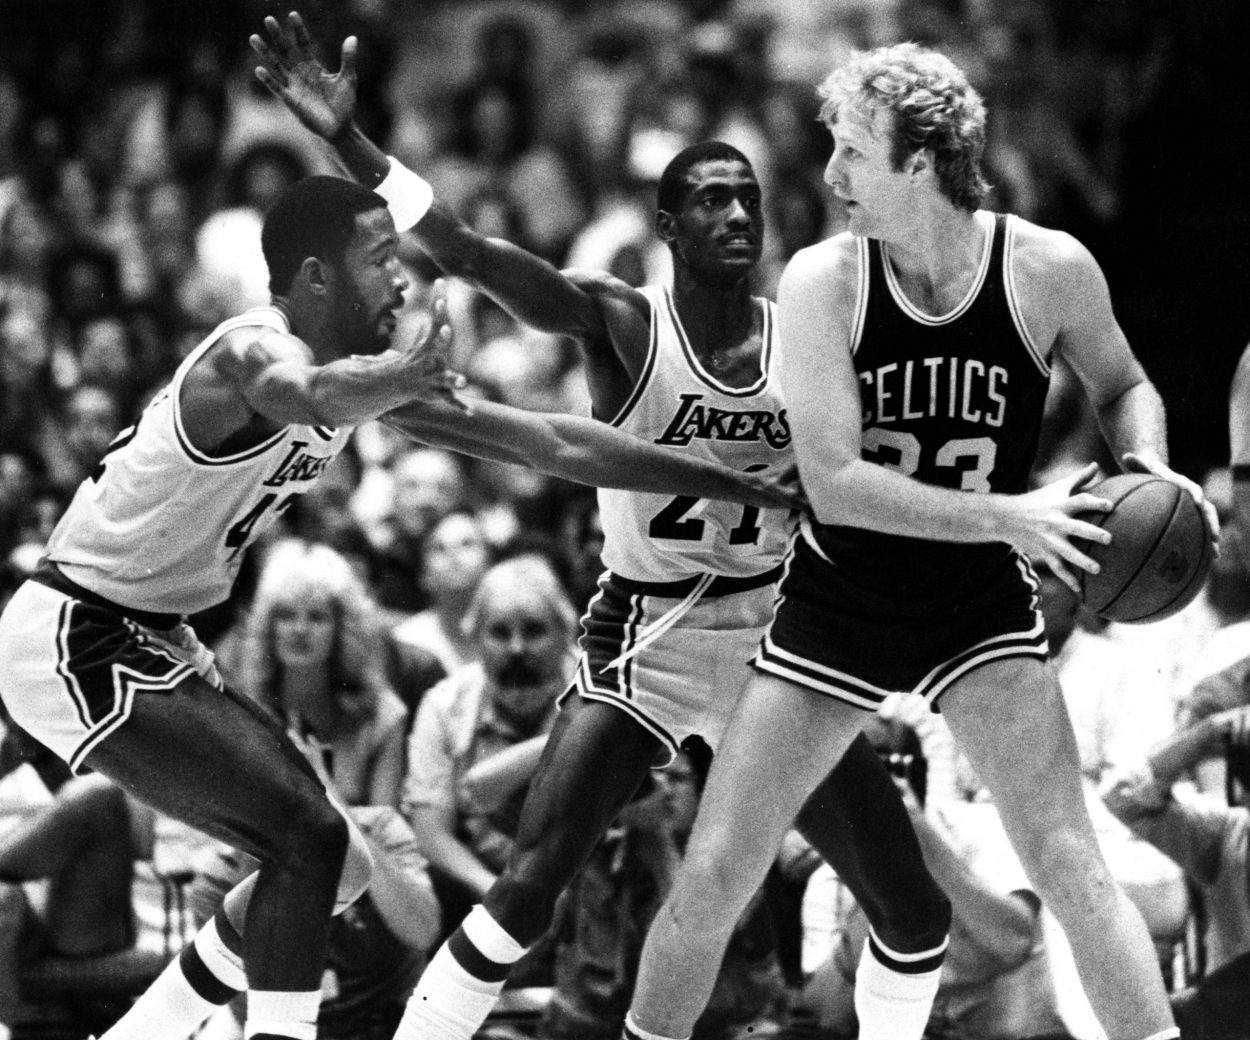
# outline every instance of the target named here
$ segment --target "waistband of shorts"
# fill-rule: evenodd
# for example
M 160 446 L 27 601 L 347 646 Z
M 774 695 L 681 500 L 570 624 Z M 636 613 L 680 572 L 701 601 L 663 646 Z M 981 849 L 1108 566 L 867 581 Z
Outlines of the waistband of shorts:
M 642 581 L 631 579 L 612 573 L 610 582 L 629 594 L 638 594 L 668 598 L 682 598 L 690 594 L 704 577 L 697 575 L 671 582 Z M 710 583 L 700 598 L 716 597 L 749 591 L 774 584 L 783 576 L 783 565 L 779 564 L 768 570 L 755 575 L 741 576 L 717 575 Z
M 159 632 L 174 629 L 185 620 L 179 615 L 146 611 L 121 605 L 83 587 L 68 577 L 51 559 L 43 558 L 28 578 L 80 601 L 115 612 L 145 627 Z

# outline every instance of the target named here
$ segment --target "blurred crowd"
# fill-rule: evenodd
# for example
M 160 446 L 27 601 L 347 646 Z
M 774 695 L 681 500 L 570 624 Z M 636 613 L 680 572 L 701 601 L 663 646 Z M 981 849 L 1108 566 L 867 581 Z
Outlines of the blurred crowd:
M 652 232 L 655 184 L 669 157 L 709 136 L 733 142 L 755 163 L 768 207 L 769 237 L 757 291 L 768 296 L 793 251 L 840 229 L 842 215 L 820 179 L 829 148 L 812 86 L 852 50 L 906 37 L 946 49 L 989 100 L 991 204 L 1081 236 L 1114 276 L 1144 200 L 1131 168 L 1190 29 L 1166 4 L 1050 0 L 645 0 L 447 3 L 309 0 L 300 9 L 322 42 L 360 37 L 361 124 L 482 232 L 515 241 L 561 266 L 609 270 L 633 285 L 666 280 L 670 261 Z M 368 896 L 338 921 L 323 992 L 322 1036 L 387 1038 L 424 959 L 493 881 L 568 675 L 579 615 L 595 589 L 601 534 L 593 492 L 557 480 L 412 444 L 372 424 L 250 558 L 231 602 L 193 620 L 236 685 L 277 716 L 365 831 L 382 866 Z M 258 229 L 269 202 L 296 178 L 334 169 L 321 148 L 254 79 L 247 38 L 276 7 L 263 1 L 44 3 L 0 3 L 0 600 L 31 570 L 65 503 L 184 355 L 222 319 L 268 299 Z M 1250 583 L 1239 551 L 1225 549 L 1203 596 L 1179 616 L 1143 630 L 1099 623 L 1057 580 L 1043 580 L 1048 632 L 1074 719 L 1090 796 L 1114 873 L 1145 914 L 1179 1009 L 1192 1016 L 1250 989 L 1250 886 L 1246 797 L 1250 784 Z M 247 866 L 235 853 L 169 825 L 94 777 L 74 778 L 11 727 L 0 754 L 0 1021 L 17 1036 L 75 1036 L 103 1027 Z M 900 699 L 877 729 L 935 874 L 953 898 L 956 925 L 931 1035 L 967 1039 L 1094 1035 L 1064 943 L 1014 859 L 993 809 L 935 717 Z M 678 860 L 706 762 L 698 750 L 647 784 L 570 891 L 552 933 L 513 972 L 518 997 L 487 1025 L 501 1035 L 616 1037 L 645 931 Z M 850 989 L 865 924 L 837 879 L 795 836 L 735 940 L 701 1032 L 709 1040 L 788 1029 L 854 1036 Z M 454 360 L 473 394 L 548 411 L 587 411 L 576 349 L 522 327 L 486 297 L 453 283 Z M 1041 466 L 1050 473 L 1105 450 L 1059 371 Z M 403 255 L 413 283 L 398 336 L 418 335 L 436 268 L 413 247 Z M 1232 491 L 1224 457 L 1203 458 L 1208 493 L 1227 513 Z M 237 1036 L 237 1020 L 223 1013 L 206 1031 Z

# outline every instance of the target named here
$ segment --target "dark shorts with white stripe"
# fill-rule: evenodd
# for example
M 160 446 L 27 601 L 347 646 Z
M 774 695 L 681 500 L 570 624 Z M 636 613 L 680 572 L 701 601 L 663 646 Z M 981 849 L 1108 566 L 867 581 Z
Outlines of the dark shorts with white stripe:
M 960 678 L 987 661 L 1024 657 L 1046 659 L 1048 652 L 1039 600 L 1037 579 L 1026 559 L 1016 554 L 979 581 L 976 596 L 944 601 L 938 596 L 925 605 L 901 600 L 887 589 L 868 589 L 844 580 L 837 566 L 816 553 L 803 537 L 795 538 L 781 585 L 775 617 L 752 663 L 755 668 L 874 712 L 891 692 L 914 692 L 924 697 L 937 712 L 939 697 Z

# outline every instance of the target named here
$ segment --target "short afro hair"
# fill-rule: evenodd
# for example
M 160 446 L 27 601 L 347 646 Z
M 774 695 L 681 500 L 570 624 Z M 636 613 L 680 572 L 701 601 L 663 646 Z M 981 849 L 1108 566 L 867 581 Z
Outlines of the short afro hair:
M 691 145 L 683 149 L 668 163 L 660 178 L 657 191 L 657 207 L 659 211 L 675 213 L 680 209 L 691 186 L 689 174 L 693 168 L 705 162 L 720 161 L 733 161 L 740 162 L 753 169 L 752 164 L 739 149 L 723 141 L 709 140 Z
M 305 259 L 315 257 L 331 264 L 341 264 L 348 244 L 356 231 L 356 219 L 359 214 L 386 207 L 386 202 L 380 195 L 352 181 L 333 176 L 315 175 L 300 180 L 284 191 L 265 216 L 262 232 L 262 250 L 269 272 L 269 291 L 280 296 L 287 291 Z

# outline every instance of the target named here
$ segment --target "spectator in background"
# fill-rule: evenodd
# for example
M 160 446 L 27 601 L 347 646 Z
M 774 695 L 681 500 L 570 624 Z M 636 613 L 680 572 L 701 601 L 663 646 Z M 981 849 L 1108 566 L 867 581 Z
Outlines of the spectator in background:
M 152 857 L 154 814 L 101 775 L 71 777 L 65 764 L 6 720 L 9 726 L 0 745 L 0 776 L 8 777 L 22 763 L 30 763 L 42 784 L 43 801 L 30 801 L 18 817 L 0 821 L 0 1005 L 0 1022 L 15 1030 L 49 1028 L 51 1022 L 73 1031 L 103 1031 L 126 1007 L 121 985 L 112 1000 L 102 998 L 97 984 L 95 1000 L 86 997 L 61 999 L 59 1008 L 24 994 L 20 976 L 50 958 L 73 958 L 87 974 L 97 962 L 101 977 L 108 969 L 94 959 L 135 951 L 134 964 L 113 963 L 113 974 L 120 984 L 129 970 L 144 970 L 144 961 L 135 950 L 138 931 L 133 898 L 134 862 Z M 153 978 L 163 965 L 159 949 L 146 959 L 146 969 Z M 28 883 L 41 881 L 46 888 L 36 893 Z
M 390 611 L 412 614 L 428 605 L 420 587 L 421 557 L 424 540 L 436 522 L 453 511 L 468 505 L 468 484 L 466 466 L 458 455 L 446 450 L 408 444 L 395 457 L 390 467 L 389 508 L 373 538 L 378 557 L 377 596 L 380 605 Z
M 271 711 L 299 741 L 320 750 L 339 796 L 345 804 L 398 807 L 405 768 L 406 709 L 388 683 L 381 663 L 382 624 L 360 578 L 342 555 L 324 545 L 282 539 L 268 549 L 249 618 L 242 673 L 243 690 Z
M 897 712 L 884 709 L 865 729 L 892 770 L 931 872 L 951 900 L 953 915 L 949 947 L 925 1036 L 957 1037 L 961 1040 L 1019 1040 L 1067 1035 L 1061 1018 L 1043 937 L 1040 901 L 1010 845 L 994 807 L 988 803 L 944 802 L 926 807 L 927 763 L 915 731 L 900 721 Z M 827 866 L 813 874 L 804 903 L 804 963 L 809 974 L 799 1004 L 815 1012 L 821 1027 L 842 1038 L 856 1035 L 853 999 L 855 974 L 867 932 L 866 918 Z
M 491 561 L 491 552 L 478 517 L 469 510 L 455 510 L 436 522 L 423 543 L 420 565 L 420 587 L 428 601 L 428 607 L 394 626 L 394 639 L 406 646 L 419 647 L 432 653 L 447 675 L 456 672 L 476 658 L 477 636 L 466 631 L 466 619 L 477 588 Z
M 68 496 L 100 463 L 113 439 L 123 427 L 122 409 L 115 391 L 109 387 L 93 381 L 84 381 L 67 393 L 58 420 L 59 436 L 57 440 L 58 451 L 49 460 L 52 482 Z
M 404 810 L 431 865 L 448 923 L 458 923 L 490 886 L 504 866 L 527 785 L 556 714 L 556 702 L 572 670 L 576 613 L 554 572 L 545 564 L 527 555 L 496 564 L 482 577 L 466 617 L 466 627 L 477 646 L 477 661 L 458 670 L 428 692 L 418 708 L 408 750 L 409 770 L 405 784 Z M 509 975 L 513 985 L 523 985 L 529 967 L 547 955 L 539 949 Z
M 1218 987 L 1200 979 L 1193 990 L 1174 999 L 1177 1022 L 1189 1037 L 1243 1037 L 1250 1019 L 1250 964 L 1245 963 L 1250 950 L 1250 816 L 1244 803 L 1245 790 L 1250 790 L 1250 705 L 1207 716 L 1181 728 L 1148 752 L 1143 763 L 1111 773 L 1101 791 L 1108 808 L 1135 832 L 1177 862 L 1201 894 L 1206 910 L 1205 954 L 1208 975 L 1219 980 Z M 1226 800 L 1184 792 L 1179 781 L 1203 759 L 1213 756 L 1227 757 L 1231 769 L 1240 775 L 1242 804 L 1222 804 Z

